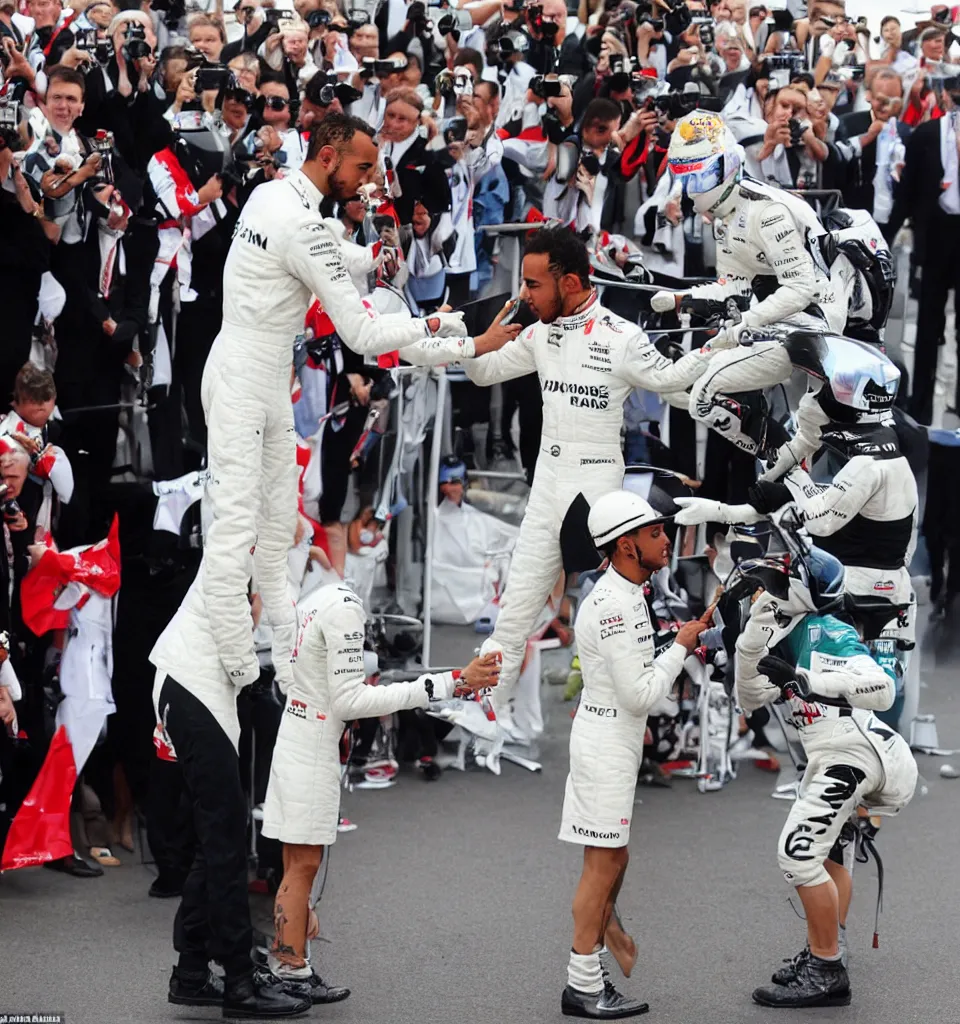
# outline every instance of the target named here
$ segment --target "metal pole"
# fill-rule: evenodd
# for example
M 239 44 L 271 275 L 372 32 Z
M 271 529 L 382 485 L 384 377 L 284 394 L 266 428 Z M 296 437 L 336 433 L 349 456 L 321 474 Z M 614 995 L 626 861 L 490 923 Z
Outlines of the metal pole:
M 423 608 L 423 632 L 422 663 L 425 669 L 431 665 L 432 626 L 432 566 L 435 538 L 436 505 L 434 489 L 439 476 L 439 464 L 441 453 L 443 428 L 448 384 L 445 372 L 441 369 L 437 374 L 437 391 L 436 410 L 432 436 L 429 469 L 424 485 L 425 497 L 425 509 L 427 533 L 424 563 Z

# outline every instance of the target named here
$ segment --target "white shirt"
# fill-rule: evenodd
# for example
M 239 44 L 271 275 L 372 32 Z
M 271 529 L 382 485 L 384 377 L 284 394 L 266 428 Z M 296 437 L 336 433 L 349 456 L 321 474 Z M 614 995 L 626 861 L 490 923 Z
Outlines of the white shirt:
M 891 118 L 877 138 L 876 167 L 873 183 L 874 191 L 874 203 L 873 216 L 878 224 L 886 224 L 890 218 L 893 206 L 893 182 L 892 173 L 895 166 L 903 157 L 903 145 L 899 137 L 896 118 Z
M 960 112 L 952 111 L 940 119 L 941 157 L 944 172 L 943 183 L 944 187 L 939 200 L 940 207 L 945 212 L 952 215 L 960 215 L 960 189 L 958 189 L 958 175 L 960 175 L 960 161 L 957 149 L 957 129 Z

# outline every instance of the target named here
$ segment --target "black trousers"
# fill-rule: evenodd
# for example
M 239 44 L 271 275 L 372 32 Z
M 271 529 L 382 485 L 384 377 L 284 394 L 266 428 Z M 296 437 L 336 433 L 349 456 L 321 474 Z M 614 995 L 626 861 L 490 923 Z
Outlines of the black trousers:
M 180 955 L 180 967 L 191 972 L 203 971 L 211 958 L 221 963 L 228 978 L 238 978 L 251 973 L 252 927 L 249 908 L 246 845 L 247 809 L 240 778 L 239 762 L 236 750 L 207 707 L 196 696 L 168 675 L 160 692 L 159 713 L 165 720 L 183 775 L 183 784 L 192 812 L 186 824 L 192 831 L 196 844 L 193 862 L 183 887 L 183 891 L 174 926 L 174 947 Z
M 917 329 L 914 370 L 909 412 L 919 423 L 930 424 L 933 412 L 933 399 L 939 348 L 944 338 L 946 319 L 945 308 L 950 290 L 955 290 L 955 300 L 960 305 L 960 216 L 942 214 L 937 223 L 935 253 L 930 253 L 922 266 L 919 287 Z
M 147 839 L 160 876 L 167 881 L 182 883 L 188 876 L 196 854 L 196 839 L 192 821 L 192 805 L 184 787 L 182 770 L 179 763 L 154 757 L 149 770 L 149 793 L 146 818 Z

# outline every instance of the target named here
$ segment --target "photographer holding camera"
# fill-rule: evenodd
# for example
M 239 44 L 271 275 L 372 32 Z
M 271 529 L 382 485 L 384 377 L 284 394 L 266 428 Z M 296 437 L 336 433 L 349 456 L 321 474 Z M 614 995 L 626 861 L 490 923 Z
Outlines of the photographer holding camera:
M 271 25 L 265 16 L 260 0 L 238 0 L 233 9 L 237 23 L 243 26 L 243 32 L 239 39 L 227 43 L 221 51 L 220 58 L 224 63 L 228 63 L 239 54 L 247 52 L 256 54 L 259 48 L 265 41 L 270 32 Z
M 526 8 L 526 31 L 530 39 L 529 55 L 527 59 L 537 72 L 544 75 L 555 73 L 578 77 L 584 75 L 590 70 L 591 62 L 584 47 L 582 37 L 568 32 L 566 3 L 562 0 L 542 0 L 541 4 L 531 5 Z
M 615 141 L 615 135 L 620 125 L 621 110 L 611 99 L 597 98 L 588 103 L 579 129 L 557 147 L 555 171 L 545 186 L 543 212 L 548 217 L 555 217 L 578 233 L 588 230 L 593 234 L 612 227 L 614 189 L 620 178 L 620 150 Z
M 787 87 L 769 92 L 764 103 L 765 123 L 738 116 L 728 118 L 729 127 L 745 150 L 747 173 L 759 180 L 789 188 L 815 188 L 819 180 L 820 164 L 829 157 L 829 150 L 825 142 L 817 137 L 812 120 L 808 117 L 806 93 L 794 87 Z

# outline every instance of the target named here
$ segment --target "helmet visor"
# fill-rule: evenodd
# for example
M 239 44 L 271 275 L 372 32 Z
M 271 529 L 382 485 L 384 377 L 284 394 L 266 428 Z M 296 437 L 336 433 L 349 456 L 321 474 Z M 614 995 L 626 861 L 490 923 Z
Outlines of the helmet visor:
M 685 195 L 700 195 L 715 189 L 722 183 L 724 164 L 722 154 L 698 159 L 675 158 L 668 162 L 673 173 L 680 181 Z

